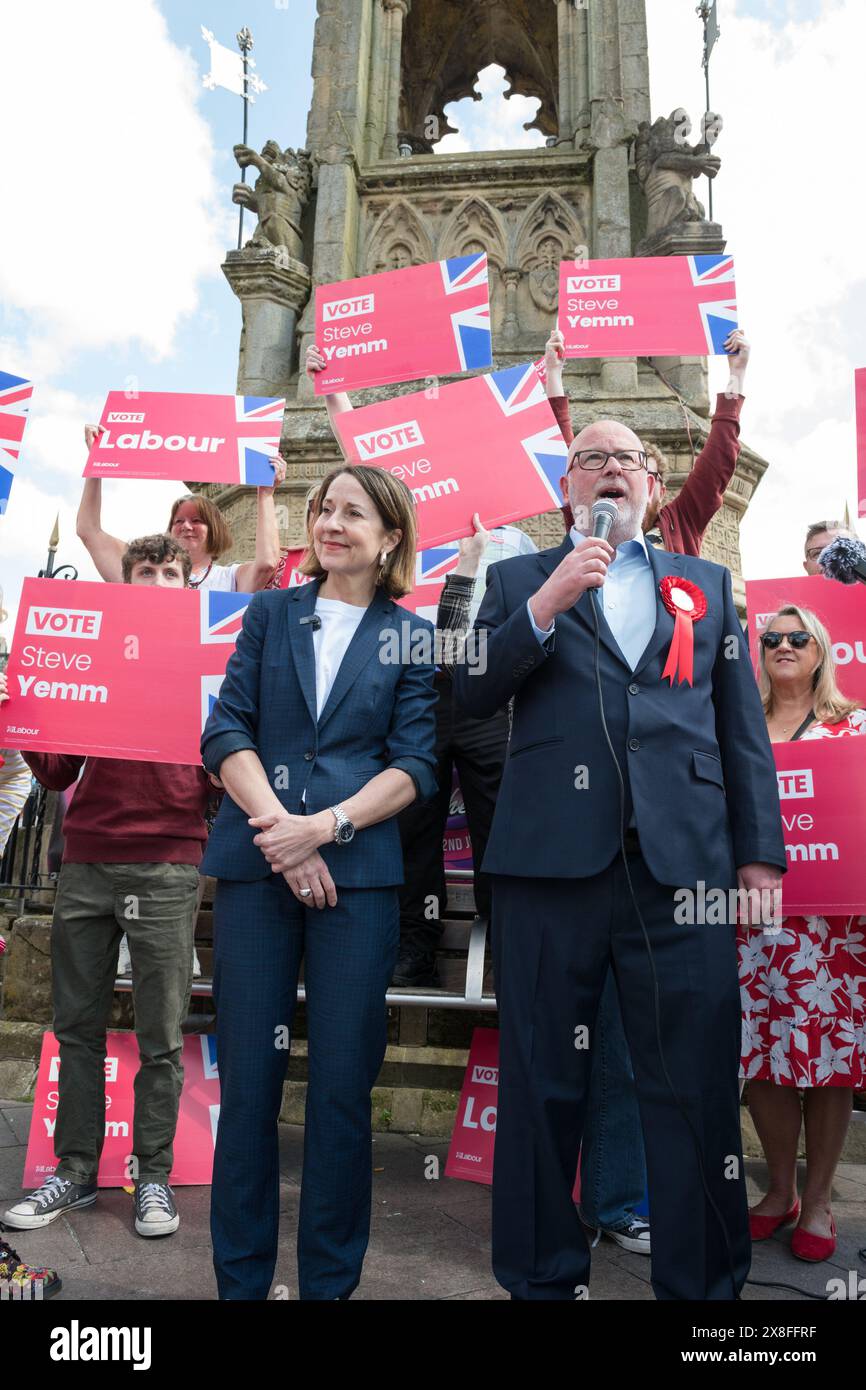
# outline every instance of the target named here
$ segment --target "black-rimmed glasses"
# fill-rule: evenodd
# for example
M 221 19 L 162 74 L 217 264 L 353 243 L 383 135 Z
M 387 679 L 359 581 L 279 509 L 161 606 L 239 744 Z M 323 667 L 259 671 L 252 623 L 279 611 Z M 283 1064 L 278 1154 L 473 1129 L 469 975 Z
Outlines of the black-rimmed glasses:
M 647 454 L 641 450 L 602 451 L 598 450 L 581 450 L 575 454 L 569 467 L 569 471 L 576 465 L 584 471 L 600 471 L 606 466 L 608 459 L 614 458 L 624 471 L 636 471 L 647 467 Z

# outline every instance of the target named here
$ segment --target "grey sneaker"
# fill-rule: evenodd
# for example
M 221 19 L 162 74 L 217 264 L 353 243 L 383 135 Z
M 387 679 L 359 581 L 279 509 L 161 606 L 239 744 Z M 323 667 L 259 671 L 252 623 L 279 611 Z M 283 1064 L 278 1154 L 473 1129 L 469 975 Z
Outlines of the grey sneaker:
M 6 1225 L 14 1229 L 26 1230 L 40 1228 L 49 1224 L 64 1212 L 93 1204 L 97 1197 L 97 1186 L 93 1184 L 78 1184 L 57 1175 L 53 1175 L 21 1201 L 7 1210 L 3 1218 Z
M 178 1229 L 179 1219 L 172 1189 L 168 1185 L 154 1182 L 137 1182 L 135 1188 L 134 1208 L 135 1212 L 135 1228 L 138 1234 L 146 1238 L 170 1235 Z
M 616 1242 L 621 1248 L 638 1254 L 651 1255 L 651 1249 L 650 1228 L 649 1223 L 637 1216 L 633 1216 L 615 1228 L 602 1228 L 603 1234 Z

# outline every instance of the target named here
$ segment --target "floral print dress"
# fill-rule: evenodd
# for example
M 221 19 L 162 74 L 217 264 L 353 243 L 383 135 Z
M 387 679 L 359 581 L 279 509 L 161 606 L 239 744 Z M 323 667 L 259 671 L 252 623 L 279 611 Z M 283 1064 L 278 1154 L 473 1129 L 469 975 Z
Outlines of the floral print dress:
M 785 918 L 779 935 L 766 935 L 760 927 L 738 926 L 739 973 L 742 1011 L 741 1076 L 748 1080 L 764 1080 L 800 1088 L 829 1085 L 863 1090 L 866 1085 L 866 917 L 790 917 Z M 866 735 L 866 710 L 856 710 L 836 724 L 812 723 L 801 737 L 805 739 Z

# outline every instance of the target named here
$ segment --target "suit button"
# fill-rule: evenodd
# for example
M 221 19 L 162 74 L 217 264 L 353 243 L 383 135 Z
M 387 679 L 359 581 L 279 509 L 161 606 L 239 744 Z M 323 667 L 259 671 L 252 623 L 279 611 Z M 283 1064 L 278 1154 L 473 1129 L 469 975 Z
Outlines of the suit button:
M 314 760 L 315 756 L 315 752 L 312 750 L 307 750 L 304 754 L 304 758 L 306 761 L 310 761 Z
M 635 683 L 630 683 L 628 687 L 628 693 L 631 695 L 636 695 L 639 691 L 639 686 Z
M 636 738 L 631 738 L 628 743 L 628 749 L 632 751 L 636 751 L 641 747 L 639 740 Z

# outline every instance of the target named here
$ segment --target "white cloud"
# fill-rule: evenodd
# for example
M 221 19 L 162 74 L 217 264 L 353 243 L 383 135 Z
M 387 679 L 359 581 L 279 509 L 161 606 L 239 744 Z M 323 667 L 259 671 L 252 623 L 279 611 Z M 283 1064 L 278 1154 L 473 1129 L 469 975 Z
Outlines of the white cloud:
M 6 306 L 27 313 L 31 332 L 57 367 L 65 352 L 137 341 L 156 357 L 169 354 L 179 320 L 196 307 L 198 279 L 218 274 L 223 247 L 217 235 L 224 213 L 217 211 L 218 193 L 212 170 L 214 152 L 210 130 L 197 109 L 201 77 L 191 56 L 174 46 L 155 0 L 89 0 L 85 8 L 57 0 L 16 7 L 13 40 L 0 47 L 0 128 L 7 132 L 0 155 L 0 175 L 7 205 L 0 223 L 0 294 Z
M 1 577 L 9 617 L 2 630 L 10 639 L 23 578 L 43 567 L 55 514 L 60 516 L 61 540 L 57 560 L 76 565 L 83 580 L 99 577 L 74 531 L 85 456 L 83 423 L 99 418 L 107 389 L 123 389 L 126 380 L 99 382 L 99 394 L 83 396 L 67 386 L 84 352 L 116 348 L 160 359 L 171 354 L 181 320 L 197 310 L 201 280 L 217 276 L 225 247 L 234 243 L 235 215 L 213 173 L 218 158 L 209 128 L 198 108 L 202 76 L 191 54 L 174 46 L 155 0 L 89 0 L 84 8 L 59 0 L 42 0 L 16 9 L 13 42 L 0 46 L 0 128 L 15 135 L 0 147 L 0 183 L 6 196 L 0 227 L 0 297 L 7 318 L 0 343 L 0 367 L 34 381 L 35 389 L 21 459 L 6 515 L 0 519 Z M 127 482 L 106 485 L 103 524 L 110 533 L 128 538 L 164 529 L 171 500 L 185 491 L 182 484 Z M 210 319 L 202 331 L 213 335 Z
M 716 149 L 723 162 L 714 190 L 714 213 L 736 258 L 740 319 L 753 344 L 743 417 L 743 438 L 771 463 L 742 526 L 742 555 L 747 578 L 797 573 L 807 522 L 842 510 L 846 499 L 855 517 L 857 494 L 852 370 L 866 361 L 866 271 L 859 256 L 859 231 L 866 208 L 866 192 L 856 176 L 856 149 L 849 136 L 861 126 L 861 56 L 866 35 L 866 14 L 860 0 L 826 0 L 813 19 L 799 5 L 773 6 L 770 22 L 748 16 L 742 3 L 726 5 L 711 65 L 711 101 L 726 121 Z M 685 105 L 697 127 L 704 105 L 700 25 L 686 4 L 679 23 L 672 26 L 670 0 L 647 0 L 653 116 Z M 711 386 L 723 389 L 724 362 L 711 362 Z M 701 181 L 697 195 L 706 203 L 706 181 Z

